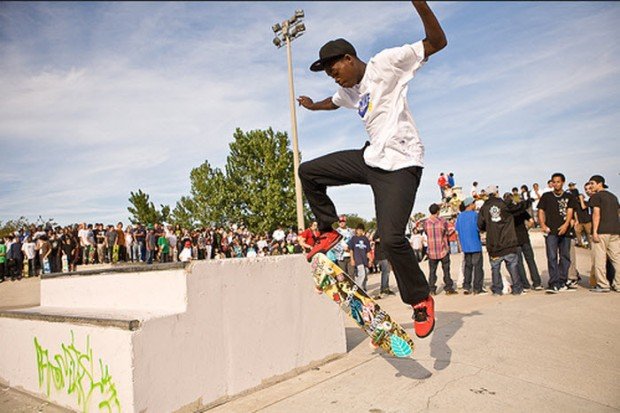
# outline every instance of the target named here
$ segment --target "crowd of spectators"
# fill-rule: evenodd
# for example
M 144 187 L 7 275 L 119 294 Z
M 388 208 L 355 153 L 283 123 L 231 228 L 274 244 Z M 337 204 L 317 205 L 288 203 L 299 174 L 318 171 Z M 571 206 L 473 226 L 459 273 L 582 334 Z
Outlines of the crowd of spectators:
M 312 226 L 299 234 L 294 228 L 277 227 L 273 232 L 254 233 L 242 225 L 232 224 L 225 227 L 202 227 L 189 230 L 178 225 L 148 224 L 123 225 L 120 221 L 116 226 L 112 225 L 79 223 L 67 226 L 31 225 L 20 229 L 0 240 L 0 281 L 15 280 L 47 273 L 70 272 L 100 264 L 144 263 L 149 264 L 196 260 L 274 256 L 307 252 L 313 244 Z
M 438 180 L 442 197 L 441 202 L 429 206 L 430 217 L 416 221 L 412 233 L 411 244 L 419 260 L 429 260 L 429 281 L 432 293 L 436 293 L 437 267 L 441 262 L 444 275 L 444 291 L 449 295 L 456 293 L 450 271 L 450 254 L 464 252 L 464 258 L 461 273 L 464 277 L 463 288 L 466 294 L 487 294 L 482 285 L 482 244 L 485 243 L 492 270 L 492 291 L 494 295 L 527 293 L 530 289 L 543 290 L 542 282 L 534 256 L 528 233 L 531 228 L 539 227 L 544 234 L 549 280 L 546 292 L 553 294 L 576 289 L 581 277 L 577 270 L 575 247 L 591 249 L 590 287 L 593 292 L 620 291 L 620 283 L 614 276 L 620 264 L 620 228 L 618 198 L 607 189 L 604 177 L 595 174 L 583 185 L 584 191 L 580 192 L 573 181 L 565 188 L 565 176 L 560 173 L 553 174 L 544 190 L 535 182 L 531 190 L 525 184 L 500 194 L 498 186 L 491 185 L 482 191 L 474 181 L 469 192 L 464 197 L 455 192 L 453 173 L 449 174 L 450 182 L 441 174 Z M 499 273 L 502 262 L 506 265 L 510 277 L 506 279 Z M 525 273 L 526 262 L 531 282 Z M 472 272 L 475 284 L 472 289 Z
M 509 292 L 521 294 L 531 289 L 542 290 L 542 282 L 528 235 L 530 229 L 540 227 L 544 232 L 550 281 L 547 293 L 573 290 L 581 278 L 576 268 L 575 247 L 592 248 L 591 286 L 596 290 L 604 292 L 619 289 L 613 275 L 620 259 L 620 247 L 617 198 L 606 189 L 604 178 L 595 176 L 584 185 L 584 194 L 572 182 L 564 189 L 564 175 L 555 173 L 544 190 L 535 182 L 531 190 L 525 184 L 499 195 L 499 188 L 493 185 L 482 190 L 475 181 L 464 197 L 454 191 L 454 173 L 440 177 L 442 201 L 429 207 L 430 216 L 411 222 L 410 243 L 419 262 L 429 260 L 429 281 L 432 293 L 437 294 L 437 269 L 440 264 L 443 270 L 444 290 L 449 295 L 458 293 L 451 276 L 450 255 L 465 253 L 461 273 L 465 277 L 462 286 L 466 294 L 487 294 L 482 284 L 482 246 L 485 242 L 492 269 L 492 292 L 498 296 Z M 172 262 L 195 260 L 255 257 L 305 253 L 311 249 L 318 234 L 316 222 L 298 233 L 294 228 L 277 227 L 273 232 L 254 233 L 242 225 L 232 224 L 225 227 L 182 228 L 177 225 L 147 224 L 125 225 L 120 221 L 116 226 L 84 223 L 61 227 L 29 225 L 0 240 L 0 282 L 48 273 L 76 271 L 78 266 L 100 264 Z M 340 216 L 337 230 L 345 236 L 340 246 L 332 251 L 332 258 L 361 285 L 365 287 L 368 273 L 381 272 L 381 294 L 393 294 L 389 287 L 389 262 L 380 249 L 380 239 L 374 231 L 365 231 L 364 227 L 347 228 L 345 216 Z M 507 280 L 499 274 L 503 261 L 510 276 Z M 526 276 L 526 263 L 531 281 Z

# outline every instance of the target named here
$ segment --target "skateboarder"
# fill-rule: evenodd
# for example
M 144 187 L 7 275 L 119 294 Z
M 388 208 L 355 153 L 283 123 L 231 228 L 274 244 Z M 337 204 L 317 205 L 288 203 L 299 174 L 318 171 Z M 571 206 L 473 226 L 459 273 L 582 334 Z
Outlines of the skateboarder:
M 306 95 L 298 98 L 299 104 L 309 110 L 333 110 L 343 106 L 357 111 L 365 125 L 369 140 L 362 149 L 337 152 L 300 164 L 299 174 L 306 197 L 319 224 L 320 238 L 308 256 L 308 260 L 318 252 L 326 252 L 340 240 L 341 235 L 331 227 L 338 219 L 335 206 L 326 193 L 326 187 L 355 183 L 371 185 L 375 198 L 375 208 L 378 230 L 384 250 L 393 268 L 403 301 L 413 306 L 415 333 L 420 337 L 427 337 L 434 328 L 434 303 L 425 277 L 405 236 L 405 232 L 422 174 L 424 149 L 407 103 L 408 82 L 429 57 L 447 45 L 446 37 L 436 18 L 425 1 L 412 1 L 413 5 L 422 20 L 426 35 L 426 39 L 399 47 L 383 50 L 366 63 L 359 59 L 353 46 L 344 39 L 331 40 L 320 49 L 319 59 L 311 65 L 310 71 L 324 71 L 341 87 L 334 95 L 316 103 Z

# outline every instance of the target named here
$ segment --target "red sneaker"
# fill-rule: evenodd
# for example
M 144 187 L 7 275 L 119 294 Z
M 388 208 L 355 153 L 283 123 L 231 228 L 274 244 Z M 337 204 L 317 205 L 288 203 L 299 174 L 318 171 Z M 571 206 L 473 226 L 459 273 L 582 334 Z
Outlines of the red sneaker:
M 434 300 L 430 294 L 426 299 L 413 306 L 414 313 L 412 318 L 414 319 L 414 328 L 416 335 L 420 338 L 424 338 L 431 334 L 434 328 L 435 323 L 434 308 Z
M 320 252 L 325 253 L 331 249 L 342 239 L 342 235 L 333 229 L 332 231 L 326 232 L 321 233 L 316 243 L 312 249 L 306 256 L 309 263 L 315 254 Z

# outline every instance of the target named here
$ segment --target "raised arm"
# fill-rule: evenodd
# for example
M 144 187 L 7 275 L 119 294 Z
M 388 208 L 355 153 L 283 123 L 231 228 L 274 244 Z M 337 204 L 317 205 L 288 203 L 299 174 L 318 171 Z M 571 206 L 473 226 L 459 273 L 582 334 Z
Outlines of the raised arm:
M 425 59 L 447 46 L 447 39 L 444 32 L 434 14 L 428 5 L 426 1 L 411 1 L 414 7 L 421 18 L 425 31 L 426 36 L 423 42 L 425 53 Z
M 300 103 L 298 104 L 309 110 L 315 111 L 318 110 L 334 110 L 340 107 L 334 104 L 331 97 L 329 97 L 319 102 L 315 102 L 310 98 L 306 96 L 301 96 L 296 100 Z

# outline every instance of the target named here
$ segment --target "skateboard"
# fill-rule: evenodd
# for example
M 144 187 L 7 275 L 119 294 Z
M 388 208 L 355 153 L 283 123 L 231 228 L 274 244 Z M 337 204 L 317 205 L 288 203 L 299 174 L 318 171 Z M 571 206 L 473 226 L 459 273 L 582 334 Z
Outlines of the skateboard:
M 61 261 L 62 259 L 62 272 L 68 272 L 69 270 L 69 264 L 67 256 L 63 253 L 62 256 Z
M 48 258 L 44 258 L 46 259 L 43 259 L 43 274 L 47 274 L 51 273 L 51 271 L 50 262 Z
M 113 248 L 112 261 L 115 265 L 118 262 L 119 258 L 119 247 L 118 245 L 114 245 Z
M 351 277 L 347 274 L 323 253 L 317 253 L 312 259 L 311 264 L 313 272 L 313 278 L 318 290 L 326 295 L 340 306 L 371 339 L 371 345 L 375 348 L 379 348 L 396 357 L 408 357 L 413 353 L 414 343 L 404 329 L 389 316 L 362 288 L 355 284 Z

